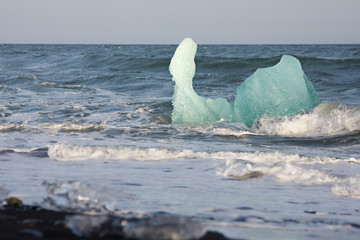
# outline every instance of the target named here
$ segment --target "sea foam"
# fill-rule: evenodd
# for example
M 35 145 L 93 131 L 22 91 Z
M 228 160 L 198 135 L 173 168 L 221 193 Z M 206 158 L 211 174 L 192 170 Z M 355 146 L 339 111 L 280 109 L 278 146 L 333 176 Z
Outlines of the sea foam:
M 332 187 L 332 192 L 337 195 L 340 196 L 358 198 L 360 198 L 360 176 L 356 176 L 358 177 L 350 177 L 340 183 L 333 186 Z
M 226 160 L 223 165 L 219 165 L 218 174 L 227 178 L 242 180 L 246 180 L 263 177 L 271 178 L 281 183 L 289 183 L 301 185 L 329 185 L 333 194 L 347 197 L 360 198 L 360 176 L 344 177 L 340 175 L 332 173 L 325 169 L 318 168 L 316 164 L 327 163 L 355 162 L 359 164 L 359 159 L 344 159 L 318 158 L 299 157 L 295 155 L 288 155 L 286 160 L 282 162 L 275 160 L 268 163 L 262 160 L 258 161 L 234 160 Z M 307 164 L 305 159 L 309 162 Z M 274 158 L 275 154 L 271 157 Z
M 217 175 L 240 180 L 247 180 L 255 178 L 269 177 L 279 182 L 306 185 L 330 185 L 334 194 L 342 196 L 355 197 L 360 197 L 359 192 L 360 182 L 358 176 L 354 176 L 344 177 L 339 174 L 335 174 L 321 167 L 330 164 L 360 164 L 360 159 L 350 158 L 343 159 L 339 158 L 316 156 L 304 156 L 297 154 L 291 154 L 279 152 L 238 152 L 222 151 L 212 152 L 194 151 L 189 149 L 181 150 L 162 148 L 147 148 L 123 146 L 78 146 L 58 143 L 49 147 L 48 152 L 49 157 L 59 161 L 84 161 L 94 159 L 121 161 L 135 160 L 140 161 L 166 161 L 178 159 L 194 159 L 215 160 L 216 170 Z
M 291 154 L 274 151 L 276 152 L 262 152 L 258 151 L 254 152 L 242 152 L 220 151 L 210 152 L 200 151 L 196 151 L 189 149 L 178 150 L 174 149 L 152 147 L 148 148 L 144 147 L 116 146 L 108 146 L 84 145 L 84 146 L 59 143 L 49 146 L 48 152 L 49 157 L 59 161 L 81 161 L 93 159 L 120 160 L 158 161 L 177 159 L 198 159 L 231 160 L 239 160 L 251 163 L 259 164 L 273 165 L 281 163 L 294 163 L 307 165 L 344 162 L 359 163 L 360 165 L 360 160 L 353 158 L 344 159 L 318 156 L 314 157 L 303 156 L 298 154 Z
M 323 103 L 317 106 L 311 112 L 304 114 L 299 114 L 292 116 L 286 116 L 282 118 L 273 118 L 265 116 L 259 119 L 255 128 L 254 131 L 261 134 L 289 136 L 330 136 L 348 134 L 356 131 L 360 131 L 360 107 L 356 105 L 352 105 L 329 102 L 330 103 Z

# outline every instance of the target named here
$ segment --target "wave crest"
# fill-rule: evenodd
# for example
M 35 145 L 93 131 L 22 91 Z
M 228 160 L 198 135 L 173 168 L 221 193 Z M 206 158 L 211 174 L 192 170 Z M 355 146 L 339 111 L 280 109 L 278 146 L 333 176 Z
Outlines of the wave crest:
M 330 102 L 328 103 L 323 103 L 314 108 L 314 110 L 308 113 L 295 115 L 296 116 L 287 116 L 280 119 L 278 118 L 262 117 L 258 122 L 256 128 L 256 132 L 271 135 L 294 136 L 327 136 L 342 135 L 357 131 L 360 131 L 360 106 L 354 105 L 349 105 Z
M 360 164 L 360 159 L 351 158 L 345 159 L 326 157 L 309 157 L 296 154 L 292 154 L 277 152 L 237 152 L 225 151 L 209 152 L 195 151 L 188 149 L 182 150 L 178 150 L 163 148 L 158 148 L 154 147 L 148 148 L 124 146 L 83 146 L 71 145 L 60 143 L 48 147 L 48 156 L 59 161 L 78 161 L 94 159 L 119 160 L 162 161 L 160 160 L 182 159 L 199 159 L 238 160 L 245 161 L 250 163 L 272 165 L 282 163 L 294 163 L 307 165 L 344 162 L 356 163 Z
M 242 160 L 229 160 L 225 161 L 224 165 L 218 169 L 218 175 L 224 176 L 224 177 L 243 181 L 255 178 L 266 177 L 272 178 L 281 183 L 289 183 L 301 185 L 330 185 L 332 193 L 336 195 L 355 198 L 360 198 L 360 175 L 347 177 L 334 173 L 327 169 L 316 168 L 316 162 L 320 163 L 319 159 L 309 158 L 303 157 L 303 159 L 307 159 L 313 166 L 311 167 L 307 166 L 303 163 L 295 161 L 290 162 L 290 161 L 279 162 L 275 164 L 268 164 L 264 162 L 260 163 L 256 163 Z M 355 162 L 359 164 L 360 160 L 342 159 L 329 159 L 324 158 L 320 161 L 341 162 Z M 297 157 L 294 155 L 292 160 L 296 160 Z

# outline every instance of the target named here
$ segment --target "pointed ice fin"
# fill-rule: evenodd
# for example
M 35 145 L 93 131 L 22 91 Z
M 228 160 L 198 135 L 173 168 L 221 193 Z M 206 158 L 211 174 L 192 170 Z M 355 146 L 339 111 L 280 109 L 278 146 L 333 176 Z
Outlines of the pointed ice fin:
M 178 86 L 182 88 L 192 88 L 192 80 L 195 74 L 196 66 L 194 60 L 197 49 L 197 44 L 193 40 L 189 38 L 185 38 L 177 48 L 172 59 L 170 63 L 169 70 L 173 77 L 173 81 L 175 81 Z
M 174 89 L 173 103 L 172 122 L 177 123 L 213 122 L 223 119 L 231 120 L 232 116 L 233 107 L 227 100 L 222 98 L 212 99 L 207 99 L 197 95 L 192 86 L 192 81 L 195 74 L 195 68 L 196 68 L 194 60 L 197 48 L 197 44 L 190 38 L 185 38 L 177 48 L 171 61 L 169 69 L 173 77 L 172 79 L 176 82 Z

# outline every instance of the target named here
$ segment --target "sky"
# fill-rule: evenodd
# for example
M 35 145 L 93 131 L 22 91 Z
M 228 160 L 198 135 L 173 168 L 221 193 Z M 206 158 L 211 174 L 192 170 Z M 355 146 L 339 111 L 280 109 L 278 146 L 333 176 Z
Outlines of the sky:
M 190 37 L 200 44 L 332 44 L 340 43 L 349 44 L 360 44 L 360 0 L 212 0 L 182 0 L 178 1 L 168 0 L 0 0 L 0 43 L 45 43 L 68 44 L 176 44 L 186 37 Z

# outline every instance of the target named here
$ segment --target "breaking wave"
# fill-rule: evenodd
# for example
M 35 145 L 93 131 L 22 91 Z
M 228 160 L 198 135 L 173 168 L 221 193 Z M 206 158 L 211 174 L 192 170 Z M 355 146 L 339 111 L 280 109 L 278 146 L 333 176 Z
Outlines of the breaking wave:
M 360 163 L 359 159 L 352 158 L 344 159 L 317 156 L 313 157 L 302 156 L 298 154 L 290 154 L 278 152 L 232 152 L 228 151 L 208 152 L 199 152 L 188 149 L 182 150 L 176 150 L 164 148 L 147 148 L 123 146 L 83 146 L 71 145 L 60 143 L 49 146 L 48 152 L 48 156 L 59 161 L 82 161 L 92 159 L 123 160 L 157 161 L 176 159 L 208 159 L 239 160 L 248 161 L 252 163 L 263 163 L 272 165 L 280 163 L 290 163 L 294 162 L 307 165 L 312 164 L 334 163 L 343 162 Z
M 256 132 L 269 135 L 296 136 L 326 136 L 343 135 L 358 131 L 360 131 L 360 106 L 335 103 L 329 102 L 331 103 L 323 103 L 319 105 L 312 111 L 308 113 L 291 116 L 287 116 L 282 118 L 274 118 L 264 117 L 259 120 L 256 127 Z
M 281 183 L 289 183 L 303 185 L 331 185 L 331 191 L 336 195 L 356 198 L 360 198 L 360 175 L 345 177 L 341 174 L 332 172 L 328 169 L 323 169 L 317 165 L 328 163 L 332 164 L 337 163 L 360 164 L 360 159 L 348 158 L 350 159 L 340 159 L 324 157 L 321 158 L 317 157 L 313 158 L 307 157 L 303 157 L 296 155 L 281 156 L 284 154 L 272 153 L 269 159 L 263 158 L 259 161 L 249 160 L 239 160 L 233 159 L 227 160 L 218 169 L 218 174 L 227 178 L 235 179 L 243 181 L 263 177 L 269 177 Z
M 92 159 L 115 160 L 161 161 L 175 159 L 200 159 L 221 160 L 217 166 L 217 174 L 226 178 L 230 178 L 240 180 L 248 180 L 267 176 L 272 178 L 279 182 L 306 185 L 322 185 L 326 184 L 332 186 L 332 192 L 337 195 L 360 198 L 360 176 L 343 177 L 342 175 L 321 168 L 322 165 L 343 163 L 350 164 L 360 164 L 360 159 L 352 158 L 343 159 L 339 158 L 315 156 L 317 157 L 304 156 L 297 154 L 290 154 L 278 152 L 230 152 L 226 151 L 210 152 L 199 152 L 191 150 L 175 150 L 163 148 L 146 148 L 122 146 L 79 146 L 62 144 L 58 143 L 49 147 L 48 152 L 49 157 L 59 161 L 83 161 Z

